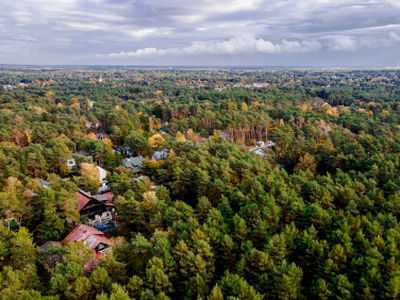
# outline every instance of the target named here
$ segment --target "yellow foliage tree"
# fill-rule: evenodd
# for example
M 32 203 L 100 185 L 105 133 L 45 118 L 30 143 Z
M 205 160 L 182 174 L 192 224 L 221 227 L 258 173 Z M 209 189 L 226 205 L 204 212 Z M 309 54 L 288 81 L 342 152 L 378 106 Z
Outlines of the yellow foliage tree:
M 46 109 L 42 108 L 43 107 L 34 106 L 33 108 L 36 112 L 37 114 L 41 114 L 45 113 L 46 114 L 48 113 Z
M 107 138 L 105 138 L 101 141 L 111 147 L 113 146 L 113 144 L 111 140 Z
M 154 134 L 154 135 L 148 138 L 148 142 L 151 147 L 162 147 L 165 141 L 161 134 Z
M 176 156 L 176 154 L 174 150 L 172 149 L 171 149 L 168 155 L 169 160 L 170 159 Z
M 71 106 L 74 107 L 78 108 L 79 110 L 80 106 L 80 103 L 78 99 L 76 98 L 71 98 Z
M 195 137 L 195 132 L 191 129 L 190 128 L 187 132 L 187 138 L 190 139 L 194 139 Z
M 181 142 L 185 142 L 185 140 L 186 140 L 184 135 L 179 131 L 177 131 L 176 136 L 176 141 Z
M 316 169 L 317 165 L 314 157 L 307 153 L 305 155 L 301 157 L 299 162 L 297 164 L 294 169 L 295 172 L 305 171 L 309 170 L 314 174 L 316 173 Z
M 85 137 L 89 140 L 97 140 L 97 139 L 96 135 L 92 132 L 90 133 Z
M 228 105 L 228 109 L 231 110 L 237 110 L 238 108 L 237 104 L 234 102 L 229 102 Z
M 331 108 L 326 111 L 327 114 L 335 116 L 339 116 L 338 108 L 334 107 L 336 108 Z
M 51 91 L 50 91 L 46 93 L 45 96 L 47 98 L 53 98 L 55 95 L 55 93 Z
M 87 163 L 82 163 L 81 166 L 81 176 L 82 180 L 89 180 L 96 184 L 97 185 L 99 185 L 100 179 L 100 173 L 98 169 L 95 165 Z
M 26 129 L 25 128 L 24 133 L 27 139 L 29 144 L 31 143 L 32 137 L 32 131 L 30 129 Z

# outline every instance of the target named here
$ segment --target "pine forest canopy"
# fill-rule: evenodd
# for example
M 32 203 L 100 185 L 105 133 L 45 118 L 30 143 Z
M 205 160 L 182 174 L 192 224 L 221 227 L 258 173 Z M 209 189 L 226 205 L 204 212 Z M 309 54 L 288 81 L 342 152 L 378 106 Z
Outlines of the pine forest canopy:
M 364 70 L 279 69 L 89 68 L 2 66 L 0 74 L 0 299 L 7 299 L 371 299 L 400 298 L 400 69 Z M 95 195 L 103 183 L 109 188 L 117 213 L 117 227 L 106 234 L 113 248 L 105 255 L 97 255 L 82 242 L 65 243 L 65 237 L 78 225 L 86 222 L 77 210 L 79 189 Z M 125 168 L 123 161 L 138 162 L 133 168 Z M 61 247 L 38 248 L 47 242 Z M 105 169 L 107 177 L 102 179 L 98 169 Z

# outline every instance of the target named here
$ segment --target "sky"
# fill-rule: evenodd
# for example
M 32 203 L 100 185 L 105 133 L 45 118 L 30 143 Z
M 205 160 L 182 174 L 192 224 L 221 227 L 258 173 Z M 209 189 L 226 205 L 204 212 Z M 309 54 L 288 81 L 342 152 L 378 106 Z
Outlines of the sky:
M 226 66 L 283 67 L 391 67 L 400 65 L 400 0 L 241 0 L 17 0 L 1 0 L 0 19 L 0 64 L 79 65 L 166 66 Z

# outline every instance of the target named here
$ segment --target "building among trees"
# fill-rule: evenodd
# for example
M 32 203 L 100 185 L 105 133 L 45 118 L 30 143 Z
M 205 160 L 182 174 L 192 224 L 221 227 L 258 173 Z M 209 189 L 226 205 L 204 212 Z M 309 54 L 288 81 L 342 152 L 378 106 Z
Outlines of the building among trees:
M 81 190 L 76 193 L 79 196 L 77 209 L 81 216 L 84 216 L 88 225 L 103 228 L 105 224 L 113 224 L 114 218 L 116 214 L 116 209 L 114 204 L 110 203 L 108 199 L 104 196 L 98 195 L 93 196 Z
M 107 250 L 107 248 L 111 247 L 112 245 L 111 241 L 106 237 L 104 233 L 92 227 L 82 224 L 80 224 L 71 231 L 68 235 L 63 241 L 64 244 L 72 242 L 84 242 L 91 249 L 102 253 Z

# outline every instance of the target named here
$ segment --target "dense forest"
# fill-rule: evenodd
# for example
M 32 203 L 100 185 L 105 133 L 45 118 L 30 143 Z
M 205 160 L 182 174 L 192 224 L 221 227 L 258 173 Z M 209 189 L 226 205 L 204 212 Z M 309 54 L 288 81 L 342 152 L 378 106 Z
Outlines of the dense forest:
M 400 298 L 400 71 L 396 69 L 370 70 L 315 70 L 76 68 L 0 67 L 0 299 L 365 299 Z M 116 208 L 116 228 L 105 233 L 112 245 L 108 251 L 98 255 L 83 242 L 65 242 L 66 237 L 78 225 L 87 221 L 79 214 L 77 190 L 82 190 L 95 195 L 99 188 L 99 179 L 94 170 L 98 166 L 107 171 L 107 184 Z M 141 174 L 125 167 L 123 162 L 130 157 L 143 157 Z M 48 241 L 61 243 L 62 247 L 39 248 Z M 154 159 L 154 154 L 164 150 L 166 154 L 160 159 Z M 73 158 L 77 168 L 70 169 L 67 162 Z M 49 266 L 49 259 L 58 257 L 57 263 Z

